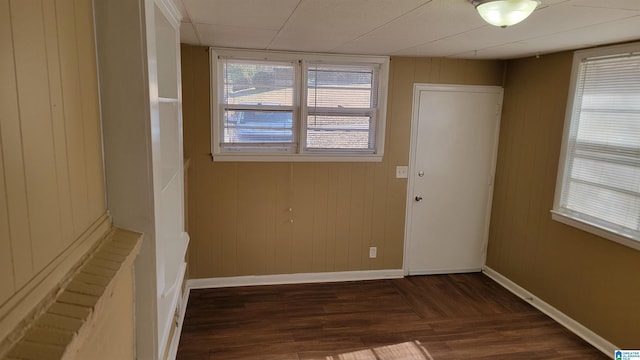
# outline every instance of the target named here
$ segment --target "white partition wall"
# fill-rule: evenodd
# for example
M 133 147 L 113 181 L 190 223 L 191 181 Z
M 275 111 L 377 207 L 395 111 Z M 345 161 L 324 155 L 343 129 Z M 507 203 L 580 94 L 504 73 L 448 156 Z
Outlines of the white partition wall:
M 185 255 L 189 238 L 184 231 L 184 196 L 179 39 L 179 14 L 171 0 L 95 0 L 95 10 L 99 65 L 108 207 L 114 219 L 114 225 L 142 232 L 144 237 L 141 253 L 135 265 L 136 335 L 136 350 L 138 359 L 154 359 L 165 358 L 177 310 L 181 304 L 181 290 L 186 266 Z

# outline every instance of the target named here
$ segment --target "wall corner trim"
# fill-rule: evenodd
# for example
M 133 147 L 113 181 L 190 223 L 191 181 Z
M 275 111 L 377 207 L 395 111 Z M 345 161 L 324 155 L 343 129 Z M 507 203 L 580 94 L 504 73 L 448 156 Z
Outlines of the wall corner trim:
M 270 285 L 293 284 L 335 282 L 371 280 L 402 278 L 404 277 L 404 269 L 395 269 L 391 270 L 377 270 L 355 271 L 333 272 L 306 273 L 286 274 L 225 277 L 194 279 L 187 280 L 187 286 L 190 290 L 195 289 L 218 288 L 226 287 L 247 286 Z
M 599 350 L 608 357 L 613 358 L 614 351 L 619 348 L 583 325 L 534 295 L 503 275 L 489 267 L 485 266 L 482 272 L 490 278 L 508 290 L 557 322 Z

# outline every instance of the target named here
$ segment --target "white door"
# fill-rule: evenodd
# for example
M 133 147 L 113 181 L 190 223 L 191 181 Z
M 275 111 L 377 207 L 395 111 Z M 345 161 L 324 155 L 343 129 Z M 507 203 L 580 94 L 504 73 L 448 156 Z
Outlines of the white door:
M 480 271 L 484 263 L 491 205 L 502 98 L 502 88 L 481 86 L 434 85 L 416 84 L 414 88 L 414 98 L 407 206 L 407 221 L 405 233 L 405 272 L 410 275 Z

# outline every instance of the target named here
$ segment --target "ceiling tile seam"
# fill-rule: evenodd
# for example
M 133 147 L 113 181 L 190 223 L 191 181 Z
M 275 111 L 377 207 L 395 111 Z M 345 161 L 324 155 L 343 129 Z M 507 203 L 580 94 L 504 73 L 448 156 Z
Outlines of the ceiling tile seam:
M 398 20 L 403 17 L 407 16 L 412 13 L 424 6 L 426 6 L 434 0 L 427 0 L 427 1 L 419 5 L 414 8 L 409 10 L 402 14 L 397 16 L 390 20 L 356 37 L 330 49 L 331 52 L 341 47 L 346 46 L 350 43 L 358 40 L 372 33 L 377 30 L 394 22 Z
M 492 25 L 481 25 L 481 26 L 471 29 L 454 34 L 429 41 L 405 48 L 398 49 L 393 51 L 390 55 L 396 55 L 398 52 L 412 49 L 427 45 L 454 37 L 467 33 L 477 31 L 480 29 L 487 27 Z
M 640 9 L 634 9 L 621 7 L 605 6 L 585 5 L 578 4 L 568 5 L 571 7 L 585 8 L 606 10 L 615 9 L 615 10 L 630 11 L 638 13 L 640 13 Z
M 267 50 L 271 49 L 271 47 L 273 43 L 287 25 L 297 10 L 300 6 L 303 0 L 299 0 L 297 5 L 295 7 L 291 12 L 287 18 L 270 41 L 265 48 Z
M 192 19 L 191 12 L 187 3 L 187 2 L 183 1 L 182 3 L 185 10 L 187 16 L 188 22 L 191 26 L 193 30 L 197 40 L 200 46 L 202 46 L 207 45 L 202 42 L 200 34 L 195 23 L 194 23 Z
M 639 15 L 635 15 L 613 20 L 592 24 L 577 28 L 570 29 L 538 36 L 533 37 L 525 39 L 521 39 L 517 41 L 506 42 L 501 44 L 489 46 L 483 48 L 477 49 L 472 50 L 477 52 L 507 45 L 512 45 L 516 44 L 525 46 L 527 41 L 539 39 L 551 36 L 554 36 L 565 33 L 588 28 L 594 26 L 627 20 L 636 17 L 640 17 L 640 13 Z M 544 55 L 542 54 L 557 52 L 557 51 L 546 52 L 542 51 L 531 51 L 531 54 L 537 54 Z M 465 51 L 449 55 L 445 55 L 449 57 L 453 57 L 467 53 L 471 51 Z

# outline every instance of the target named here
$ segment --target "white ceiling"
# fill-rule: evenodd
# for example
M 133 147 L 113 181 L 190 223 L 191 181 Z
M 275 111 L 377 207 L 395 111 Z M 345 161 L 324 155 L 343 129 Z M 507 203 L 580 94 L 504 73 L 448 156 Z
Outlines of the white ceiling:
M 492 59 L 506 59 L 640 39 L 640 0 L 544 0 L 532 15 L 522 23 L 503 29 L 486 24 L 467 0 L 174 0 L 183 17 L 180 41 L 190 44 L 221 47 L 336 53 Z

